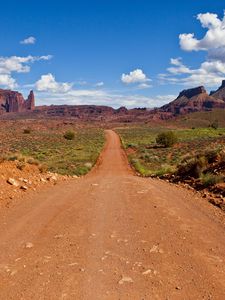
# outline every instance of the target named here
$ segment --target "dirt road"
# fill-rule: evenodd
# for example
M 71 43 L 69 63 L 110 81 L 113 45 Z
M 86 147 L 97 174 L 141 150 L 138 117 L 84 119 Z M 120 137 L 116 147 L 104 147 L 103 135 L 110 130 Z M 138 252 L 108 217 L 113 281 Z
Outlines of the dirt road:
M 9 209 L 0 211 L 0 299 L 38 299 L 49 300 L 53 299 L 96 300 L 113 299 L 111 300 L 185 299 L 225 299 L 225 233 L 222 213 L 192 192 L 171 185 L 161 181 L 139 178 L 132 173 L 124 153 L 121 148 L 118 136 L 112 131 L 107 131 L 107 144 L 96 167 L 88 176 L 57 185 L 27 197 Z

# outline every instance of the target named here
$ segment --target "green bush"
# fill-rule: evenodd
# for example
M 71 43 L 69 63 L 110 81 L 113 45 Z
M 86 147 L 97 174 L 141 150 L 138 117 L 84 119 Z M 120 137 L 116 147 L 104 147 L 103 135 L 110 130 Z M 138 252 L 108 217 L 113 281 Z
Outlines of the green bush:
M 186 177 L 191 176 L 189 177 L 199 178 L 202 174 L 202 172 L 206 169 L 208 162 L 205 156 L 196 156 L 198 157 L 190 158 L 181 162 L 182 163 L 178 165 L 177 174 L 177 175 L 182 177 Z
M 223 177 L 219 175 L 215 175 L 211 173 L 206 173 L 201 176 L 201 181 L 204 186 L 207 187 L 214 185 L 218 183 L 223 182 L 224 178 Z
M 178 141 L 177 137 L 175 133 L 171 131 L 167 131 L 169 132 L 163 132 L 157 135 L 156 139 L 156 143 L 160 145 L 161 145 L 166 148 L 171 147 Z
M 75 137 L 75 133 L 73 131 L 69 130 L 70 131 L 65 132 L 64 137 L 65 139 L 69 140 L 73 140 Z

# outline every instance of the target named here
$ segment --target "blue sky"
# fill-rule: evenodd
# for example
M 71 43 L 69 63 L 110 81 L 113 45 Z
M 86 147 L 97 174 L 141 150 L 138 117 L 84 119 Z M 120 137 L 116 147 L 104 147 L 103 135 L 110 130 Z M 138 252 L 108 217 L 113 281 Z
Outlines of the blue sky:
M 225 76 L 225 22 L 224 13 L 225 5 L 219 0 L 152 1 L 148 0 L 78 1 L 44 1 L 4 1 L 1 5 L 0 34 L 0 87 L 15 89 L 21 91 L 26 95 L 30 89 L 34 89 L 38 104 L 101 104 L 117 107 L 124 105 L 131 107 L 143 106 L 152 107 L 161 105 L 171 100 L 178 94 L 180 90 L 204 84 L 209 90 L 217 87 Z

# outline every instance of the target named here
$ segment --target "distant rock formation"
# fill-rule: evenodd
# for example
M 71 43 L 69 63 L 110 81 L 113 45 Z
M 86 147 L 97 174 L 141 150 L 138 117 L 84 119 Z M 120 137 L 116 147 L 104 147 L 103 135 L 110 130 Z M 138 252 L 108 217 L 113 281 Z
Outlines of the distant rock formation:
M 0 114 L 14 112 L 24 112 L 34 110 L 35 106 L 35 100 L 33 91 L 31 91 L 26 101 L 23 97 L 22 94 L 16 91 L 6 90 L 0 89 Z
M 201 111 L 205 111 L 217 108 L 225 108 L 225 82 L 224 80 L 221 88 L 216 92 L 209 95 L 206 91 L 204 87 L 202 86 L 195 88 L 182 91 L 176 99 L 168 104 L 164 105 L 160 110 L 164 112 L 169 112 L 174 115 L 185 114 L 193 112 Z M 223 93 L 224 98 L 219 96 Z
M 142 122 L 161 121 L 169 119 L 179 115 L 183 115 L 194 112 L 203 111 L 208 111 L 214 109 L 225 109 L 225 81 L 224 79 L 219 89 L 208 94 L 204 86 L 183 90 L 175 100 L 159 108 L 150 109 L 144 108 L 138 108 L 128 109 L 125 107 L 121 107 L 117 109 L 108 106 L 88 105 L 63 105 L 35 106 L 35 100 L 33 91 L 30 92 L 27 100 L 24 99 L 21 93 L 14 91 L 0 89 L 0 115 L 5 115 L 1 118 L 7 118 L 12 116 L 5 113 L 14 112 L 13 117 L 17 118 L 30 117 L 41 118 L 45 117 L 64 118 L 72 118 L 72 119 L 84 122 L 95 121 L 106 122 L 123 122 L 127 123 L 134 122 Z M 19 112 L 21 114 L 15 114 Z
M 225 101 L 225 79 L 224 81 L 223 79 L 222 84 L 217 91 L 212 91 L 210 94 L 211 96 L 217 99 L 221 99 L 221 100 Z
M 184 90 L 179 94 L 178 98 L 180 98 L 184 96 L 188 98 L 189 99 L 200 94 L 205 94 L 207 93 L 204 87 L 203 86 L 199 86 L 201 87 L 198 87 L 190 89 Z

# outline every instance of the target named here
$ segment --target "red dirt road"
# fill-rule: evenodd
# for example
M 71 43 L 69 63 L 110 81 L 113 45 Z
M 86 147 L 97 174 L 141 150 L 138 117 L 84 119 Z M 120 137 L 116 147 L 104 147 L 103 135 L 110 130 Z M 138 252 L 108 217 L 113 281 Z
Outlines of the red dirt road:
M 139 178 L 132 173 L 120 144 L 118 136 L 112 131 L 107 131 L 107 142 L 98 164 L 88 176 L 57 185 L 27 197 L 12 207 L 0 212 L 0 299 L 38 299 L 49 300 L 53 299 L 96 300 L 118 300 L 179 299 L 183 300 L 212 299 L 225 299 L 225 229 L 222 213 L 194 193 L 161 181 Z

